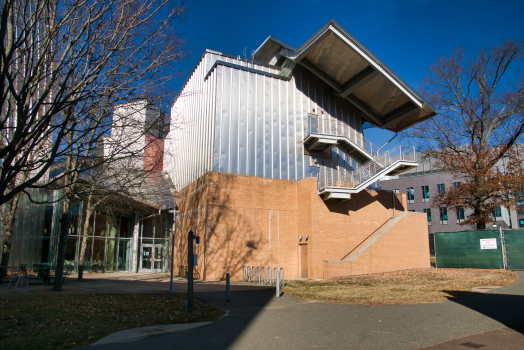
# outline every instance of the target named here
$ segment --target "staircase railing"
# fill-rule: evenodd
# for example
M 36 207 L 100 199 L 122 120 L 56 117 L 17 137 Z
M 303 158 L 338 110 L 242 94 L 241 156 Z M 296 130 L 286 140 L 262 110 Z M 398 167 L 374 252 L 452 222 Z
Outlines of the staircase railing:
M 375 156 L 372 161 L 369 162 L 353 171 L 348 171 L 344 169 L 334 170 L 336 169 L 325 169 L 319 172 L 318 177 L 318 190 L 321 191 L 328 187 L 344 187 L 353 188 L 369 180 L 385 168 L 390 165 L 398 161 L 416 161 L 416 157 L 415 148 L 412 146 L 406 146 L 398 145 L 391 149 Z
M 304 124 L 305 137 L 307 138 L 310 134 L 320 134 L 337 136 L 341 136 L 345 137 L 360 147 L 373 157 L 378 154 L 379 147 L 368 140 L 360 133 L 357 132 L 347 124 L 339 120 L 316 118 L 310 116 Z

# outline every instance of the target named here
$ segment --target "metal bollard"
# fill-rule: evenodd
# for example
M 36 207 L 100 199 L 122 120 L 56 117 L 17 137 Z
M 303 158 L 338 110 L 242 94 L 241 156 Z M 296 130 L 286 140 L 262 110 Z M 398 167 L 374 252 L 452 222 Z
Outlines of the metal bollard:
M 230 302 L 230 276 L 229 272 L 226 272 L 226 302 Z
M 277 271 L 276 276 L 276 297 L 279 298 L 280 296 L 280 271 Z

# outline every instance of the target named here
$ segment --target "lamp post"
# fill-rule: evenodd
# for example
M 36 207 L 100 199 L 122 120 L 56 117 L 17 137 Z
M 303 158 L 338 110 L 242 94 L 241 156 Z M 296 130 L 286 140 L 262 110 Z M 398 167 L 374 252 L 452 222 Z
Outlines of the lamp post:
M 175 209 L 172 211 L 173 215 L 173 223 L 172 228 L 171 243 L 171 270 L 170 285 L 170 289 L 167 294 L 174 294 L 173 287 L 173 279 L 174 259 L 174 239 L 176 224 L 176 216 L 179 212 L 179 211 Z

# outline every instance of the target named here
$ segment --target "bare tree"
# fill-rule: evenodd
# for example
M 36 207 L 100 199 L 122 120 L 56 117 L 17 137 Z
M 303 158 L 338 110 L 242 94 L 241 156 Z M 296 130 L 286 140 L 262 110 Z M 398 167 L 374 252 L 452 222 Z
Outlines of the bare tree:
M 7 0 L 3 2 L 0 22 L 0 106 L 2 113 L 0 124 L 0 159 L 4 160 L 0 177 L 0 206 L 28 187 L 40 187 L 39 181 L 59 159 L 65 164 L 71 150 L 76 150 L 79 142 L 87 142 L 81 146 L 85 150 L 103 136 L 111 124 L 111 110 L 115 104 L 147 98 L 157 105 L 173 96 L 172 89 L 162 89 L 179 73 L 175 64 L 186 56 L 183 39 L 177 31 L 177 25 L 185 9 L 184 1 L 162 0 Z M 52 179 L 53 185 L 68 183 L 79 167 L 68 165 L 60 175 Z M 20 174 L 27 174 L 25 181 L 20 181 Z
M 468 56 L 464 48 L 458 48 L 448 57 L 442 57 L 430 67 L 430 72 L 425 80 L 422 92 L 424 96 L 438 111 L 438 115 L 408 130 L 404 136 L 417 138 L 423 149 L 429 157 L 436 159 L 438 167 L 444 171 L 451 173 L 462 182 L 460 186 L 449 188 L 435 199 L 435 207 L 444 206 L 471 208 L 474 212 L 461 224 L 466 225 L 476 224 L 478 229 L 485 229 L 487 223 L 493 221 L 492 214 L 495 206 L 500 205 L 515 207 L 516 203 L 515 193 L 522 190 L 524 182 L 523 150 L 520 144 L 524 130 L 524 81 L 522 61 L 524 55 L 523 42 L 514 40 L 505 40 L 502 44 L 486 50 L 481 48 L 474 55 Z
M 62 191 L 64 198 L 57 263 L 57 282 L 53 288 L 59 291 L 62 272 L 71 198 L 75 193 L 79 174 L 107 163 L 131 156 L 122 145 L 112 148 L 109 155 L 100 150 L 104 136 L 109 134 L 113 121 L 112 108 L 119 103 L 147 99 L 154 104 L 167 103 L 173 96 L 172 89 L 164 88 L 179 74 L 176 64 L 187 55 L 182 37 L 176 30 L 185 9 L 184 1 L 161 0 L 7 0 L 3 2 L 0 22 L 0 106 L 2 113 L 0 124 L 0 159 L 4 160 L 0 177 L 0 205 L 8 202 L 27 188 L 51 187 Z M 58 165 L 59 171 L 46 183 L 37 182 L 49 174 L 50 167 Z M 125 142 L 129 144 L 146 132 L 144 130 Z

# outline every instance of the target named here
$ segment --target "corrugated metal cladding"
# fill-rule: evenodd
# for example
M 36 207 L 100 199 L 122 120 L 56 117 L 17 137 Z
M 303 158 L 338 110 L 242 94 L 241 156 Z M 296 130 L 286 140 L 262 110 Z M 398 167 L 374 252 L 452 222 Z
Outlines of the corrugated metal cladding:
M 196 67 L 172 110 L 172 129 L 166 147 L 172 153 L 165 156 L 164 169 L 168 170 L 180 190 L 209 170 L 230 173 L 293 180 L 307 174 L 317 172 L 323 168 L 352 170 L 356 163 L 335 147 L 331 152 L 331 158 L 317 158 L 319 167 L 310 166 L 310 156 L 304 154 L 303 144 L 305 123 L 309 113 L 316 113 L 320 118 L 343 121 L 362 136 L 362 120 L 359 111 L 347 101 L 335 95 L 330 87 L 304 68 L 296 66 L 289 82 L 266 73 L 278 74 L 277 70 L 247 62 L 230 56 L 207 52 Z M 218 60 L 245 67 L 245 69 L 225 64 L 214 64 Z M 177 117 L 181 125 L 176 125 Z

